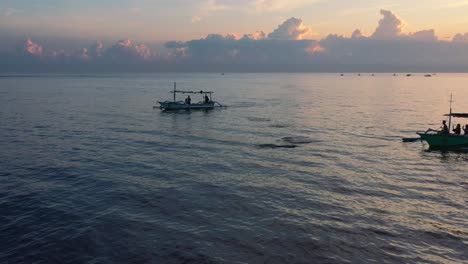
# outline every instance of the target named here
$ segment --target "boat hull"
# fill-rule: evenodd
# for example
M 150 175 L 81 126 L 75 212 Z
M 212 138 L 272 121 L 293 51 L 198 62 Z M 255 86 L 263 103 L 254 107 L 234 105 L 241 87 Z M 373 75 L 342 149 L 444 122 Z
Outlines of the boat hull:
M 214 108 L 214 102 L 204 103 L 187 104 L 183 102 L 173 102 L 168 101 L 164 102 L 159 102 L 160 106 L 160 109 L 167 110 L 167 111 L 174 110 L 209 110 Z
M 432 134 L 418 133 L 419 136 L 420 134 L 421 139 L 425 141 L 429 144 L 430 147 L 435 148 L 449 148 L 468 147 L 468 136 L 464 135 L 454 135 L 452 134 L 448 135 L 436 134 Z

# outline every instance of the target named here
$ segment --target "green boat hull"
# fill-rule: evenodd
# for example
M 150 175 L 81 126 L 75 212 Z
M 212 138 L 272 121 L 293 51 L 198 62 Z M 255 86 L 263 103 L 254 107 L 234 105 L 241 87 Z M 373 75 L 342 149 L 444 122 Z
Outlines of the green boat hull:
M 430 147 L 435 148 L 451 148 L 464 147 L 468 147 L 468 136 L 461 135 L 457 135 L 449 134 L 451 135 L 430 134 L 418 133 L 421 137 L 422 140 L 426 141 L 429 145 Z

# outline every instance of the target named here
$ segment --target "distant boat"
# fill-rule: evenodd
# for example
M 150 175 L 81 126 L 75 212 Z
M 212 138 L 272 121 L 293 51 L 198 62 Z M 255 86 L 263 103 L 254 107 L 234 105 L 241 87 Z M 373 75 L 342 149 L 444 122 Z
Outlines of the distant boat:
M 393 76 L 397 76 L 396 72 L 395 74 L 394 72 Z
M 340 74 L 340 76 L 344 76 L 344 74 Z
M 424 75 L 424 77 L 432 77 L 432 75 L 431 74 L 428 74 Z
M 221 107 L 223 106 L 219 103 L 212 100 L 212 94 L 215 92 L 209 91 L 184 91 L 176 89 L 176 83 L 174 83 L 174 89 L 170 92 L 173 93 L 173 101 L 165 101 L 163 102 L 159 101 L 160 106 L 159 108 L 166 111 L 173 110 L 210 110 L 214 108 L 215 104 Z M 176 93 L 185 94 L 194 94 L 203 95 L 203 101 L 196 103 L 192 103 L 187 101 L 176 101 Z
M 439 131 L 433 129 L 429 129 L 425 132 L 416 132 L 420 137 L 420 139 L 425 141 L 429 144 L 430 148 L 440 149 L 453 148 L 468 147 L 468 135 L 455 134 L 447 133 L 449 134 L 444 134 Z M 449 122 L 448 126 L 451 130 L 451 117 L 460 118 L 468 118 L 468 113 L 452 113 L 452 97 L 451 95 L 450 106 L 450 113 L 444 116 L 449 116 Z
M 410 77 L 412 76 L 412 74 L 408 74 L 405 76 Z

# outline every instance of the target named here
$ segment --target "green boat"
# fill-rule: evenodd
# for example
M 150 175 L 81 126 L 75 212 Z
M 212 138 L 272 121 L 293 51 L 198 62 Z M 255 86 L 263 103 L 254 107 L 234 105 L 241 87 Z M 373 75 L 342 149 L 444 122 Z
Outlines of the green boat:
M 438 148 L 444 149 L 445 148 L 455 148 L 468 147 L 468 135 L 461 135 L 449 134 L 445 135 L 433 133 L 423 133 L 419 132 L 416 134 L 420 135 L 421 139 L 427 142 L 431 148 L 435 149 Z
M 459 148 L 468 147 L 468 135 L 466 131 L 464 135 L 459 134 L 443 133 L 433 129 L 429 129 L 425 132 L 416 132 L 420 137 L 420 139 L 425 141 L 429 144 L 430 148 L 437 149 L 455 148 Z M 449 121 L 448 128 L 451 129 L 451 121 L 452 117 L 459 118 L 468 118 L 468 113 L 452 113 L 452 104 L 453 100 L 451 95 L 450 106 L 450 113 L 445 115 L 449 117 Z

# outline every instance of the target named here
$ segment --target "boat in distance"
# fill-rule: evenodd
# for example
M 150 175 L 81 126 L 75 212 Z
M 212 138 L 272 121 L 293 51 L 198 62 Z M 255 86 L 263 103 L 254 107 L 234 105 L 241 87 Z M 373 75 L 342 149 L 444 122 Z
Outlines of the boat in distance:
M 450 133 L 451 125 L 451 121 L 452 117 L 459 118 L 468 118 L 468 113 L 452 113 L 452 98 L 451 96 L 450 105 L 450 113 L 445 115 L 449 117 L 448 131 L 438 131 L 433 129 L 429 129 L 424 132 L 417 132 L 421 140 L 426 141 L 432 149 L 438 149 L 459 148 L 468 147 L 468 125 L 465 126 L 465 133 L 463 136 L 461 133 L 461 128 L 458 124 L 459 131 L 454 134 Z
M 173 95 L 173 101 L 157 101 L 160 105 L 159 108 L 165 111 L 178 110 L 210 110 L 215 108 L 216 106 L 223 107 L 220 103 L 212 100 L 213 91 L 185 91 L 176 89 L 176 83 L 174 83 L 174 88 L 171 92 Z M 191 103 L 190 94 L 201 95 L 203 96 L 203 100 L 196 103 Z M 177 101 L 176 96 L 178 93 L 183 94 L 188 94 L 189 96 L 183 101 Z

